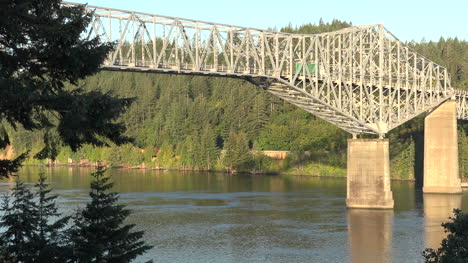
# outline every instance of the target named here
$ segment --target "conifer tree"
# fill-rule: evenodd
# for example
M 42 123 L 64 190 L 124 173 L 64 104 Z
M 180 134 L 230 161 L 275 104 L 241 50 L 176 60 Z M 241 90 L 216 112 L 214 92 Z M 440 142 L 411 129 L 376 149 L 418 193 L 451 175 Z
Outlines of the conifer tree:
M 21 182 L 17 181 L 10 195 L 5 198 L 1 210 L 5 213 L 0 219 L 0 227 L 7 230 L 0 235 L 0 259 L 13 262 L 28 262 L 59 263 L 63 262 L 67 256 L 68 244 L 63 232 L 70 217 L 65 217 L 54 220 L 61 215 L 57 210 L 56 203 L 57 195 L 50 195 L 51 191 L 48 186 L 45 175 L 41 172 L 38 183 L 34 186 L 38 189 L 35 195 Z
M 212 129 L 207 125 L 206 124 L 201 134 L 200 143 L 201 167 L 203 167 L 209 170 L 211 169 L 213 165 L 216 161 L 219 155 L 219 151 L 216 145 L 216 137 Z
M 77 85 L 79 81 L 97 72 L 99 67 L 114 47 L 114 43 L 101 43 L 98 38 L 83 38 L 82 34 L 92 21 L 92 13 L 87 11 L 84 6 L 66 6 L 61 4 L 62 0 L 24 0 L 20 1 L 0 1 L 0 146 L 1 150 L 11 143 L 10 138 L 11 133 L 6 132 L 6 126 L 14 129 L 23 128 L 29 131 L 51 129 L 55 131 L 58 140 L 76 150 L 86 143 L 102 146 L 108 145 L 110 141 L 121 145 L 132 140 L 123 134 L 125 129 L 122 123 L 116 122 L 116 118 L 131 104 L 132 99 L 117 98 L 108 92 L 95 91 L 85 92 L 81 89 L 68 87 L 65 83 Z M 0 160 L 0 178 L 5 177 L 17 171 L 25 155 L 21 155 L 15 160 Z M 55 152 L 50 151 L 50 145 L 46 145 L 40 156 Z M 44 139 L 45 143 L 53 141 Z
M 46 176 L 41 172 L 38 183 L 34 186 L 37 188 L 37 214 L 36 227 L 37 234 L 32 241 L 34 248 L 37 252 L 36 256 L 37 258 L 36 262 L 48 262 L 52 263 L 56 262 L 59 263 L 64 262 L 64 258 L 68 257 L 68 243 L 64 233 L 63 235 L 67 223 L 71 217 L 64 217 L 60 218 L 61 214 L 59 213 L 56 205 L 57 195 L 50 195 L 51 190 L 46 182 Z M 59 220 L 51 221 L 56 218 Z
M 174 146 L 171 144 L 165 142 L 161 147 L 158 152 L 157 154 L 156 163 L 158 167 L 163 167 L 167 168 L 171 167 L 172 163 L 173 163 L 174 151 Z
M 83 210 L 79 210 L 74 217 L 74 224 L 68 235 L 72 244 L 72 262 L 94 262 L 99 263 L 122 262 L 130 262 L 140 255 L 152 248 L 141 240 L 145 232 L 141 231 L 132 232 L 135 225 L 131 224 L 124 226 L 124 222 L 130 213 L 123 205 L 118 205 L 117 202 L 119 197 L 117 193 L 109 192 L 114 184 L 109 182 L 110 178 L 104 175 L 105 171 L 103 167 L 98 167 L 96 172 L 92 173 L 94 180 L 91 184 L 90 201 Z
M 458 131 L 459 155 L 459 166 L 460 174 L 462 178 L 468 178 L 468 137 L 463 129 L 462 129 Z
M 34 262 L 33 259 L 36 258 L 36 249 L 33 241 L 37 239 L 37 228 L 38 210 L 34 201 L 34 194 L 27 188 L 23 182 L 16 181 L 15 186 L 12 190 L 10 196 L 5 196 L 0 210 L 4 213 L 0 219 L 0 229 L 6 229 L 0 235 L 0 254 L 0 259 L 4 262 Z
M 228 138 L 225 143 L 224 150 L 225 150 L 223 162 L 229 172 L 235 172 L 241 169 L 246 168 L 246 166 L 252 159 L 247 139 L 245 133 L 241 132 L 237 134 L 232 130 L 229 134 Z
M 185 139 L 183 143 L 181 143 L 177 150 L 179 151 L 177 153 L 180 157 L 180 162 L 183 168 L 193 168 L 195 164 L 195 151 L 197 150 L 195 146 L 196 141 L 195 143 L 194 137 L 190 135 L 185 138 Z
M 191 168 L 198 169 L 199 169 L 203 167 L 203 151 L 201 148 L 201 139 L 199 134 L 198 131 L 195 130 L 192 134 L 192 159 L 193 167 Z
M 224 144 L 223 151 L 224 149 L 223 162 L 224 166 L 226 167 L 229 172 L 232 172 L 235 161 L 235 157 L 234 157 L 236 145 L 236 135 L 232 129 L 229 133 L 228 137 L 225 139 Z
M 258 138 L 258 136 L 261 130 L 268 122 L 268 118 L 267 105 L 265 95 L 264 93 L 259 93 L 255 96 L 254 101 L 254 103 L 252 107 L 252 112 L 249 116 L 248 122 L 249 128 L 250 137 L 253 138 Z

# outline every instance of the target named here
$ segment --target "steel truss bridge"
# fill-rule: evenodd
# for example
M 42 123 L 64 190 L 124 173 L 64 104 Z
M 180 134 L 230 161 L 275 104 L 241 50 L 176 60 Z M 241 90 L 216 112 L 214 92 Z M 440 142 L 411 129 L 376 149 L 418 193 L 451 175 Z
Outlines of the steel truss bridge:
M 118 44 L 102 66 L 104 70 L 156 72 L 237 77 L 247 79 L 273 94 L 353 134 L 376 134 L 381 137 L 394 128 L 450 99 L 457 99 L 457 118 L 468 120 L 468 92 L 454 89 L 451 85 L 447 69 L 418 54 L 400 41 L 382 25 L 355 26 L 333 32 L 318 34 L 293 34 L 179 18 L 87 5 L 87 9 L 93 12 L 93 19 L 84 37 L 99 37 L 102 42 L 114 41 Z M 63 5 L 78 5 L 65 1 Z

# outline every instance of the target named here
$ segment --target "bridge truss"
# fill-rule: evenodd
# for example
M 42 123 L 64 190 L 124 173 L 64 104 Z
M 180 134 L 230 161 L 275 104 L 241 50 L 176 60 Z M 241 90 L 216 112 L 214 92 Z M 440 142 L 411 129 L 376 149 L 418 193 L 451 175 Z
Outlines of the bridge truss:
M 455 90 L 455 97 L 457 101 L 457 118 L 460 119 L 464 120 L 468 120 L 468 91 Z
M 108 70 L 154 72 L 238 77 L 249 80 L 271 93 L 353 134 L 377 134 L 382 136 L 392 129 L 451 98 L 457 99 L 458 118 L 468 120 L 468 93 L 451 88 L 447 69 L 421 56 L 402 43 L 381 25 L 356 26 L 332 32 L 312 35 L 292 34 L 172 17 L 92 6 L 86 8 L 94 13 L 92 21 L 84 37 L 99 37 L 101 41 L 115 41 L 117 45 L 115 51 L 109 55 L 102 68 Z M 64 5 L 77 5 L 65 1 Z

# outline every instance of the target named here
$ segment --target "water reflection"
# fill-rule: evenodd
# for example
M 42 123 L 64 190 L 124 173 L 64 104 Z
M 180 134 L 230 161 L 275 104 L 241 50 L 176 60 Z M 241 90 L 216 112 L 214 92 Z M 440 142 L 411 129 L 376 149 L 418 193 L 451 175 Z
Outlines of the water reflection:
M 377 210 L 355 209 L 347 209 L 348 227 L 348 247 L 350 251 L 351 262 L 356 263 L 360 263 L 391 262 L 392 232 L 393 210 Z
M 395 210 L 349 210 L 345 209 L 346 191 L 346 180 L 342 178 L 322 178 L 306 176 L 259 176 L 170 171 L 108 169 L 115 183 L 114 190 L 121 194 L 120 202 L 133 211 L 128 221 L 146 232 L 145 239 L 155 247 L 136 262 L 145 262 L 152 259 L 158 262 L 230 263 L 323 262 L 331 263 L 338 262 L 422 262 L 421 252 L 428 246 L 437 247 L 443 237 L 443 230 L 439 225 L 450 216 L 453 208 L 464 204 L 464 210 L 468 211 L 468 192 L 464 192 L 463 197 L 459 195 L 424 195 L 416 190 L 413 183 L 400 181 L 392 182 L 395 204 Z M 51 169 L 24 167 L 21 173 L 21 179 L 31 185 L 37 182 L 39 172 L 44 170 L 54 190 L 59 196 L 59 210 L 70 216 L 75 210 L 89 200 L 88 192 L 91 179 L 89 175 L 94 169 L 59 167 Z M 14 186 L 12 181 L 2 180 L 0 184 L 0 197 Z
M 448 217 L 452 216 L 454 214 L 452 212 L 454 208 L 462 208 L 462 195 L 454 194 L 424 194 L 423 197 L 424 206 L 425 224 L 425 243 L 426 247 L 435 249 L 440 247 L 441 241 L 446 236 L 440 223 L 448 221 Z

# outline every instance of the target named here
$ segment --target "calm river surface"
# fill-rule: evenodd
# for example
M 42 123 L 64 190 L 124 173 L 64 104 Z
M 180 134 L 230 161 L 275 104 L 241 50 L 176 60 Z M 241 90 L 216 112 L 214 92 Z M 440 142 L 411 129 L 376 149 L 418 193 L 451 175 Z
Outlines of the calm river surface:
M 422 262 L 421 251 L 426 247 L 437 247 L 444 234 L 440 224 L 450 215 L 453 208 L 458 207 L 468 210 L 468 191 L 461 195 L 424 195 L 410 182 L 391 182 L 395 203 L 394 211 L 345 209 L 346 179 L 297 176 L 259 176 L 172 172 L 137 170 L 111 169 L 107 172 L 112 174 L 115 182 L 114 190 L 121 193 L 120 201 L 134 211 L 128 221 L 146 232 L 145 239 L 155 247 L 137 262 L 152 259 L 156 262 L 325 262 Z M 91 169 L 61 167 L 52 169 L 32 167 L 25 167 L 21 174 L 21 180 L 36 183 L 38 171 L 44 170 L 59 197 L 59 208 L 68 214 L 87 201 Z M 0 194 L 6 193 L 13 184 L 8 181 L 0 181 Z

